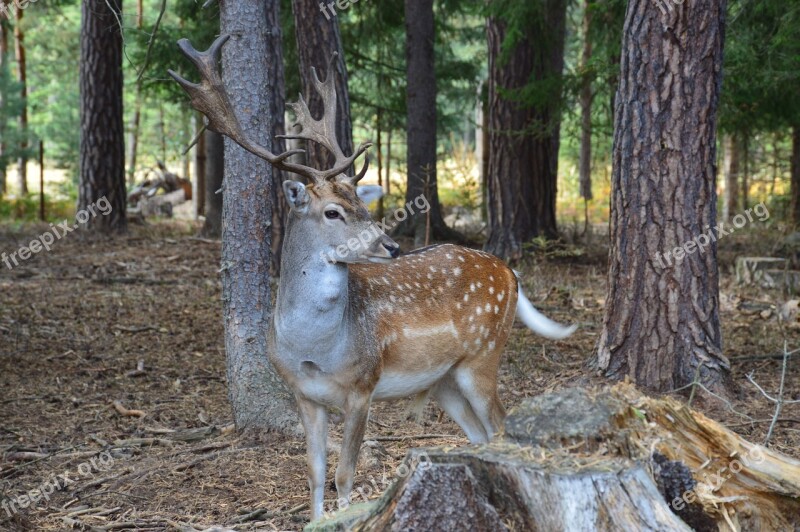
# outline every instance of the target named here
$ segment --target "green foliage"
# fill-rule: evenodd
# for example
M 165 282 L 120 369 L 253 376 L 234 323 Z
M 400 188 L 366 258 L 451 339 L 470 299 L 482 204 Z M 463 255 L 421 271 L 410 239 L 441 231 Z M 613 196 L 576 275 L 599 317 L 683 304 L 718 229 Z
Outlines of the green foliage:
M 731 0 L 728 4 L 728 26 L 726 30 L 723 89 L 721 94 L 720 125 L 727 132 L 773 131 L 783 127 L 800 125 L 800 69 L 800 0 Z

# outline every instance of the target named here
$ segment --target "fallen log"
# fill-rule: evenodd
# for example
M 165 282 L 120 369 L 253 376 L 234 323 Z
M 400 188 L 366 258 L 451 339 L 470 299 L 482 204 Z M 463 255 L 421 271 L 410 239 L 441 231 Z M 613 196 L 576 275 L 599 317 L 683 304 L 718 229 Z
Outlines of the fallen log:
M 306 530 L 514 530 L 555 531 L 559 530 L 726 531 L 787 531 L 800 527 L 800 461 L 748 442 L 720 424 L 674 400 L 648 398 L 626 383 L 596 391 L 572 388 L 526 400 L 508 414 L 504 433 L 487 445 L 414 449 L 405 457 L 409 474 L 397 479 L 380 499 L 360 504 L 309 524 Z

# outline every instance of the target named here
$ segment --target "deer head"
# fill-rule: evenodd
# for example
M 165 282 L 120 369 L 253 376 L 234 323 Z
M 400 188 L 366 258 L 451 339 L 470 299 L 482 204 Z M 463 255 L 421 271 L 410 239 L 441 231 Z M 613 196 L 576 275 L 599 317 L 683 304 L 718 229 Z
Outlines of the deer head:
M 312 116 L 301 94 L 298 102 L 288 104 L 295 114 L 295 121 L 292 127 L 299 130 L 282 138 L 302 139 L 319 143 L 334 155 L 335 161 L 333 168 L 323 170 L 288 161 L 289 157 L 304 150 L 289 150 L 277 155 L 253 141 L 240 125 L 218 71 L 217 63 L 222 46 L 229 40 L 229 35 L 220 35 L 205 53 L 195 50 L 187 39 L 180 39 L 178 46 L 197 68 L 201 77 L 200 83 L 192 83 L 169 69 L 170 74 L 190 96 L 193 107 L 206 115 L 209 129 L 227 136 L 246 150 L 267 161 L 276 168 L 297 174 L 308 179 L 309 185 L 289 179 L 283 183 L 283 189 L 291 209 L 287 238 L 289 246 L 289 230 L 305 245 L 332 262 L 353 263 L 389 261 L 399 255 L 399 246 L 372 221 L 363 198 L 370 201 L 379 197 L 381 187 L 360 187 L 356 184 L 364 177 L 369 165 L 369 142 L 361 143 L 351 156 L 345 156 L 336 137 L 336 94 L 332 66 L 339 56 L 336 52 L 332 55 L 325 81 L 319 79 L 316 70 L 312 68 L 314 88 L 321 96 L 323 103 L 323 116 L 317 120 Z M 360 173 L 350 176 L 345 173 L 362 153 L 366 156 Z

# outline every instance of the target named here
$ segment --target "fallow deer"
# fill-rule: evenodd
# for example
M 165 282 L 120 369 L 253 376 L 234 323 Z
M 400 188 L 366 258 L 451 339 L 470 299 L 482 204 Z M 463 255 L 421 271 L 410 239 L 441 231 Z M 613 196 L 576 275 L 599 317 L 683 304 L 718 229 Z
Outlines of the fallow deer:
M 316 89 L 325 104 L 323 118 L 315 121 L 303 99 L 292 105 L 301 132 L 286 136 L 322 143 L 336 158 L 332 169 L 322 170 L 287 161 L 296 149 L 277 155 L 253 142 L 240 126 L 217 69 L 217 56 L 228 36 L 220 36 L 206 52 L 197 52 L 185 38 L 178 45 L 200 72 L 202 82 L 194 84 L 169 71 L 190 96 L 193 106 L 208 117 L 208 128 L 225 135 L 272 165 L 308 178 L 310 185 L 285 180 L 282 187 L 291 208 L 285 234 L 277 301 L 268 335 L 269 359 L 294 392 L 306 436 L 312 518 L 322 516 L 325 480 L 328 409 L 334 407 L 344 411 L 343 441 L 335 478 L 339 499 L 348 501 L 371 401 L 429 394 L 458 424 L 472 443 L 486 443 L 500 429 L 505 413 L 497 393 L 497 369 L 516 314 L 532 330 L 548 338 L 561 339 L 572 333 L 575 327 L 563 327 L 539 313 L 521 291 L 517 276 L 505 263 L 490 254 L 450 244 L 432 246 L 399 256 L 399 246 L 373 223 L 360 194 L 377 192 L 373 188 L 356 186 L 369 165 L 368 153 L 361 171 L 351 178 L 343 173 L 371 144 L 361 144 L 350 157 L 344 155 L 335 136 L 336 95 L 331 67 L 323 83 L 312 69 Z

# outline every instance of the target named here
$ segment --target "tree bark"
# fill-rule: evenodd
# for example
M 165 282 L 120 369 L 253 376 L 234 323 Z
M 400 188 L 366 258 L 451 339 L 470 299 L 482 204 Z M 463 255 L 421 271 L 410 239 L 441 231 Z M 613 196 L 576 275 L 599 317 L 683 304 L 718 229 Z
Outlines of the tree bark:
M 266 12 L 266 27 L 270 29 L 267 41 L 267 63 L 269 70 L 269 78 L 274 80 L 274 93 L 270 100 L 271 131 L 274 153 L 280 153 L 286 150 L 286 143 L 284 139 L 278 137 L 285 133 L 285 105 L 286 97 L 280 7 L 280 0 L 268 0 Z M 273 209 L 272 218 L 271 275 L 279 277 L 283 241 L 289 209 L 282 190 L 283 181 L 290 178 L 297 179 L 297 176 L 288 176 L 283 172 L 273 168 L 273 185 L 270 192 Z
M 193 200 L 195 208 L 195 219 L 205 215 L 206 191 L 206 134 L 204 132 L 199 134 L 194 152 L 194 177 Z M 204 121 L 202 113 L 196 112 L 194 115 L 194 129 L 199 132 L 204 126 Z
M 272 314 L 270 279 L 273 172 L 270 165 L 225 138 L 222 243 L 222 284 L 229 395 L 233 408 L 235 422 L 238 429 L 264 429 L 293 430 L 297 423 L 292 396 L 267 358 L 266 334 Z M 272 123 L 270 98 L 276 98 L 276 79 L 270 78 L 269 55 L 270 50 L 267 5 L 263 0 L 241 0 L 220 3 L 221 33 L 232 35 L 222 52 L 223 75 L 233 108 L 245 132 L 258 144 L 272 150 Z
M 406 191 L 406 202 L 412 202 L 422 194 L 427 198 L 430 208 L 426 214 L 415 208 L 398 228 L 398 232 L 413 235 L 415 247 L 423 246 L 429 238 L 463 241 L 463 237 L 447 227 L 442 216 L 438 193 L 436 168 L 437 160 L 437 124 L 435 60 L 434 55 L 435 31 L 433 0 L 405 0 L 406 50 L 407 84 L 406 92 L 407 114 L 407 163 L 408 183 Z M 432 234 L 426 235 L 428 226 Z
M 126 230 L 126 202 L 123 111 L 122 33 L 118 22 L 121 18 L 122 0 L 83 0 L 82 7 L 80 74 L 80 171 L 79 210 L 83 210 L 105 197 L 111 206 L 110 214 L 91 217 L 88 222 L 88 227 L 94 230 L 122 232 Z
M 206 156 L 204 181 L 205 189 L 205 218 L 204 225 L 201 231 L 201 235 L 211 238 L 220 238 L 222 234 L 222 224 L 223 192 L 216 193 L 223 188 L 224 164 L 224 145 L 223 136 L 207 129 L 203 135 L 205 143 L 205 150 Z
M 648 0 L 631 0 L 627 6 L 619 84 L 616 101 L 612 183 L 608 292 L 603 330 L 598 343 L 598 365 L 606 376 L 620 379 L 629 374 L 635 383 L 650 390 L 668 391 L 694 382 L 695 374 L 707 388 L 726 394 L 731 391 L 730 366 L 721 349 L 716 231 L 716 116 L 721 80 L 725 0 L 703 0 L 691 5 L 673 5 L 675 10 L 664 16 L 658 5 Z M 705 234 L 703 251 L 688 245 L 689 253 L 677 248 Z
M 8 43 L 9 25 L 7 20 L 0 19 L 0 75 L 7 73 L 9 68 L 8 53 Z M 4 120 L 0 120 L 0 198 L 6 193 L 7 187 L 7 164 L 4 160 L 4 154 L 6 153 L 7 145 L 5 139 L 5 129 L 6 125 Z M 7 100 L 7 95 L 5 92 L 5 86 L 0 89 L 0 104 L 5 104 Z
M 15 57 L 17 64 L 18 76 L 18 80 L 20 84 L 20 93 L 22 105 L 19 117 L 19 131 L 21 135 L 20 147 L 20 155 L 17 162 L 18 166 L 18 189 L 21 196 L 25 196 L 29 193 L 27 183 L 28 116 L 27 93 L 27 73 L 26 52 L 22 22 L 25 10 L 17 9 L 17 20 L 14 26 L 15 46 Z
M 352 131 L 347 72 L 344 59 L 344 52 L 338 22 L 338 17 L 329 13 L 327 17 L 321 10 L 319 0 L 292 0 L 292 8 L 294 17 L 299 69 L 302 85 L 303 95 L 311 113 L 317 119 L 323 114 L 322 100 L 313 87 L 311 67 L 315 68 L 321 80 L 326 75 L 334 75 L 337 98 L 336 136 L 345 155 L 350 155 L 353 151 Z M 334 164 L 333 156 L 323 147 L 313 142 L 307 142 L 306 164 L 316 168 L 331 168 Z M 339 56 L 335 63 L 335 72 L 327 72 L 331 57 L 335 51 Z
M 487 35 L 489 54 L 489 152 L 488 191 L 489 236 L 484 249 L 506 260 L 521 259 L 524 243 L 537 236 L 557 238 L 556 213 L 557 162 L 559 147 L 559 115 L 555 105 L 542 105 L 538 108 L 516 102 L 503 95 L 504 91 L 522 88 L 532 79 L 538 81 L 562 74 L 566 5 L 562 0 L 553 0 L 545 6 L 548 31 L 547 35 L 536 35 L 532 32 L 520 39 L 511 51 L 506 61 L 501 61 L 501 48 L 507 37 L 506 22 L 493 17 L 488 20 Z M 530 130 L 545 128 L 544 132 L 535 133 Z
M 588 70 L 592 55 L 592 42 L 590 37 L 591 21 L 591 9 L 590 0 L 585 0 L 583 18 L 583 45 L 581 61 L 583 80 L 580 94 L 581 116 L 581 139 L 579 159 L 579 180 L 580 196 L 587 201 L 592 199 L 591 180 L 592 128 L 591 118 L 593 97 L 592 86 L 592 81 L 588 74 Z
M 791 217 L 792 221 L 796 227 L 800 227 L 800 126 L 794 126 L 792 132 L 791 178 Z
M 724 156 L 723 159 L 723 168 L 725 188 L 723 202 L 723 221 L 729 221 L 737 213 L 739 200 L 739 190 L 738 183 L 740 171 L 740 145 L 735 135 L 726 135 L 723 141 Z

